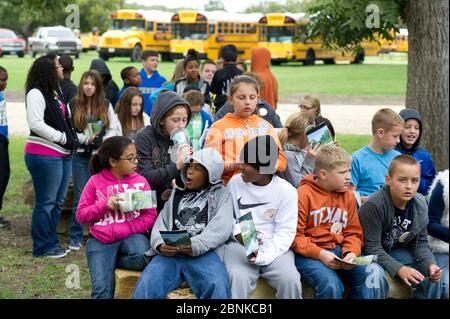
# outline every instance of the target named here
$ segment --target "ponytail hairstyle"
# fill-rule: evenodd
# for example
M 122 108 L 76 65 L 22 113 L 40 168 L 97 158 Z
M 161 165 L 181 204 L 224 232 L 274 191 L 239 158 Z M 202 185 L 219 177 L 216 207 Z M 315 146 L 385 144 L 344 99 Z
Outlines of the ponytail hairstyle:
M 96 174 L 100 172 L 104 169 L 110 169 L 111 167 L 109 161 L 111 159 L 119 159 L 123 153 L 126 148 L 131 144 L 133 144 L 132 140 L 126 137 L 120 136 L 114 136 L 104 140 L 102 145 L 96 154 L 92 156 L 89 162 L 89 168 L 91 175 Z
M 285 127 L 279 132 L 279 138 L 281 145 L 285 145 L 289 139 L 294 138 L 299 138 L 302 134 L 306 133 L 307 127 L 314 124 L 314 119 L 306 114 L 302 112 L 297 112 L 290 115 L 286 121 Z

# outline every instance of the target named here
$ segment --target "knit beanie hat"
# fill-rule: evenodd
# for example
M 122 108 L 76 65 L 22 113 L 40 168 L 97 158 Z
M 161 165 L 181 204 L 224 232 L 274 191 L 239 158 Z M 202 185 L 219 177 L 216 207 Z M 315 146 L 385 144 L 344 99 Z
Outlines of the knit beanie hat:
M 241 151 L 240 156 L 241 161 L 259 170 L 260 174 L 274 174 L 276 171 L 276 167 L 277 161 L 279 154 L 279 149 L 277 144 L 275 140 L 272 136 L 268 135 L 261 135 L 263 136 L 258 136 L 248 141 L 244 146 Z

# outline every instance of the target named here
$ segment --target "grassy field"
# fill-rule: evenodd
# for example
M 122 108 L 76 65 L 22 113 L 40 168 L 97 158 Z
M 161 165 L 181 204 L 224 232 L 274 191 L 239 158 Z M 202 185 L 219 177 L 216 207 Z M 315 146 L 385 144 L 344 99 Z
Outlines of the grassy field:
M 5 196 L 3 209 L 1 215 L 12 221 L 12 226 L 8 229 L 0 229 L 0 298 L 60 298 L 69 299 L 90 298 L 90 282 L 84 248 L 78 252 L 71 252 L 68 257 L 57 260 L 51 260 L 44 258 L 33 258 L 31 254 L 32 250 L 31 229 L 31 208 L 24 204 L 21 190 L 23 182 L 29 178 L 29 173 L 25 166 L 23 152 L 25 141 L 25 137 L 11 137 L 10 144 L 11 176 Z M 338 135 L 342 147 L 351 153 L 369 142 L 371 136 Z M 68 266 L 79 268 L 80 289 L 68 288 L 65 284 L 70 274 Z M 63 235 L 59 238 L 63 244 L 68 242 L 68 237 Z
M 377 64 L 364 64 L 360 65 L 348 64 L 326 65 L 321 64 L 305 67 L 298 63 L 290 63 L 285 65 L 271 67 L 279 83 L 279 96 L 284 96 L 295 93 L 338 94 L 360 96 L 404 96 L 406 91 L 407 65 Z M 22 59 L 12 56 L 0 58 L 0 65 L 6 68 L 9 72 L 8 91 L 23 91 L 27 72 L 33 60 L 29 55 Z M 122 87 L 122 81 L 120 77 L 120 72 L 124 67 L 133 65 L 140 69 L 141 63 L 133 63 L 127 58 L 111 58 L 107 63 L 118 86 Z M 82 53 L 79 59 L 74 60 L 75 71 L 72 76 L 73 81 L 77 84 L 83 72 L 89 69 L 91 60 L 97 58 L 97 53 L 92 51 L 88 53 Z M 167 78 L 171 77 L 175 64 L 174 62 L 159 62 L 159 72 Z M 376 57 L 370 57 L 369 60 L 380 59 Z

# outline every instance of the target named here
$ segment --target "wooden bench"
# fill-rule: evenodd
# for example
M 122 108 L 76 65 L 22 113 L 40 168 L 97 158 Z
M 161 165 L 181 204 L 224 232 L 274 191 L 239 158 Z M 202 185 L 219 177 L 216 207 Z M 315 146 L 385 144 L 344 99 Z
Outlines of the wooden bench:
M 127 299 L 131 298 L 134 287 L 141 273 L 142 272 L 119 269 L 116 269 L 115 274 L 115 299 Z M 401 280 L 397 278 L 393 280 L 388 274 L 388 279 L 390 287 L 388 298 L 399 299 L 408 299 L 413 297 L 413 291 L 401 282 Z M 260 278 L 257 282 L 256 288 L 252 293 L 250 299 L 274 299 L 276 292 L 264 279 Z M 186 283 L 182 283 L 182 285 L 168 294 L 167 299 L 196 299 L 196 297 Z M 302 280 L 303 299 L 314 299 L 314 289 Z

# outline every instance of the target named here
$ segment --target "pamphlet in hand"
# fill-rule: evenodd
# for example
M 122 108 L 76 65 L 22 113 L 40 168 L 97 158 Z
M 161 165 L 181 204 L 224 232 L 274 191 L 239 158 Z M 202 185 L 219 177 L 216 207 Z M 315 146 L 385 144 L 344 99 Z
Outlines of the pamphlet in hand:
M 157 203 L 156 196 L 156 191 L 130 191 L 128 192 L 115 194 L 124 200 L 119 200 L 120 212 L 129 212 L 131 211 L 151 208 L 156 208 Z
M 312 146 L 313 148 L 318 144 L 324 145 L 325 144 L 330 144 L 334 142 L 331 133 L 326 124 L 326 122 L 323 122 L 317 126 L 314 127 L 306 132 L 307 138 L 309 142 Z
M 334 258 L 334 261 L 342 266 L 348 267 L 349 266 L 353 267 L 359 265 L 368 265 L 377 261 L 377 255 L 368 255 L 366 256 L 360 256 L 350 260 L 351 261 L 346 261 L 341 258 L 337 257 Z
M 174 230 L 172 231 L 160 231 L 161 236 L 164 241 L 165 244 L 168 245 L 177 247 L 186 246 L 190 246 L 191 244 L 190 237 L 187 231 L 185 230 Z
M 251 212 L 249 212 L 239 217 L 239 223 L 244 246 L 245 248 L 247 257 L 251 257 L 254 255 L 254 251 L 258 250 L 259 246 L 258 247 L 257 235 L 255 225 L 252 217 Z
M 89 139 L 93 136 L 100 133 L 102 131 L 103 127 L 103 123 L 100 119 L 99 121 L 90 123 L 88 123 L 88 125 L 84 133 L 87 137 Z

